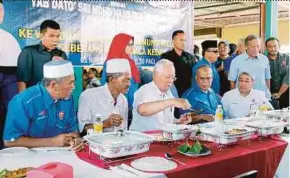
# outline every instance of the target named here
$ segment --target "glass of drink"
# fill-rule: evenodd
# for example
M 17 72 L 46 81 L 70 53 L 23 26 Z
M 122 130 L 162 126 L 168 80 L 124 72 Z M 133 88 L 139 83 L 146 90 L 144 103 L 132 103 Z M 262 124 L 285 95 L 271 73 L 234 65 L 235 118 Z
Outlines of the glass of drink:
M 93 126 L 94 133 L 98 133 L 96 134 L 101 133 L 103 132 L 103 123 L 100 115 L 98 114 L 96 114 L 96 117 L 94 121 Z

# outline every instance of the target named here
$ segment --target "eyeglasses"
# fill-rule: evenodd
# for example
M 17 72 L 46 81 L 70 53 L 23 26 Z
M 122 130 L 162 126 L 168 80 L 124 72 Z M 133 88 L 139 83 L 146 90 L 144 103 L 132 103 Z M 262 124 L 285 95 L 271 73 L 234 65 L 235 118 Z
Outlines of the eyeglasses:
M 177 79 L 177 77 L 164 77 L 168 80 L 171 80 L 176 81 Z
M 200 81 L 201 80 L 203 82 L 212 80 L 214 78 L 210 77 L 198 77 Z
M 217 54 L 218 53 L 220 52 L 217 50 L 205 50 L 208 52 L 212 52 Z

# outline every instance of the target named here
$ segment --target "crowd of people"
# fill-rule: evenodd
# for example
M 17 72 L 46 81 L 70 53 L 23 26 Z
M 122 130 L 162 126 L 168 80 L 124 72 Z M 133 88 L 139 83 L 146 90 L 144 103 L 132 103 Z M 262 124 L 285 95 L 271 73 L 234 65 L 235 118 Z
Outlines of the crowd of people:
M 40 43 L 22 49 L 12 65 L 6 65 L 5 60 L 0 54 L 0 84 L 3 86 L 7 77 L 13 76 L 14 80 L 1 89 L 18 85 L 18 93 L 12 94 L 10 98 L 1 98 L 2 103 L 8 103 L 5 107 L 7 111 L 3 137 L 6 147 L 22 146 L 26 147 L 71 146 L 73 150 L 78 151 L 84 148 L 81 136 L 93 127 L 96 117 L 101 117 L 103 124 L 103 132 L 110 132 L 116 129 L 127 129 L 141 132 L 159 129 L 166 124 L 195 124 L 213 121 L 215 112 L 218 105 L 222 105 L 224 112 L 224 117 L 229 119 L 248 116 L 254 107 L 259 108 L 262 104 L 271 109 L 279 109 L 289 106 L 289 55 L 279 53 L 279 39 L 272 37 L 266 40 L 265 45 L 269 54 L 265 55 L 260 52 L 260 39 L 254 35 L 250 35 L 241 40 L 237 45 L 230 44 L 226 41 L 206 40 L 202 43 L 202 56 L 198 55 L 197 46 L 193 54 L 185 51 L 186 36 L 183 30 L 175 30 L 172 35 L 173 49 L 161 55 L 160 60 L 156 61 L 153 72 L 140 69 L 132 58 L 132 54 L 134 47 L 134 37 L 127 34 L 118 34 L 113 38 L 102 72 L 100 81 L 96 79 L 96 70 L 90 69 L 88 76 L 89 80 L 79 99 L 79 107 L 75 110 L 72 94 L 75 84 L 75 78 L 72 64 L 67 58 L 66 53 L 57 48 L 60 38 L 60 25 L 52 20 L 45 20 L 40 26 Z M 192 115 L 185 114 L 191 110 L 200 111 Z

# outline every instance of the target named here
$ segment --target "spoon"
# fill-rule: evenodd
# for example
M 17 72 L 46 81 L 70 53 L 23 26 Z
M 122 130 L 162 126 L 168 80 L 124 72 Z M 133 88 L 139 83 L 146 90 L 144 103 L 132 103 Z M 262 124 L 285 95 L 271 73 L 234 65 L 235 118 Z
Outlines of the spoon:
M 165 153 L 165 157 L 169 160 L 173 160 L 183 165 L 187 165 L 186 164 L 178 160 L 174 159 L 172 155 L 169 153 Z

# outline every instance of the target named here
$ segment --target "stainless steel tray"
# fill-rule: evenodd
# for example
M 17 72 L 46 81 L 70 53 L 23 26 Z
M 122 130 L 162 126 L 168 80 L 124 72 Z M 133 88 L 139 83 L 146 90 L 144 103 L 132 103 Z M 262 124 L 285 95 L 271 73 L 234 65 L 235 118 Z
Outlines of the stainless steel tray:
M 105 158 L 115 158 L 132 155 L 136 154 L 143 153 L 149 150 L 151 142 L 153 142 L 153 139 L 149 136 L 145 134 L 139 132 L 129 131 L 124 131 L 122 134 L 114 132 L 109 132 L 100 134 L 92 135 L 88 135 L 83 138 L 88 142 L 90 150 L 95 153 Z
M 190 125 L 181 125 L 169 124 L 167 125 L 162 127 L 161 129 L 163 133 L 163 137 L 168 140 L 172 141 L 176 141 L 185 139 L 189 137 L 193 137 L 195 136 L 198 129 L 196 126 Z
M 281 134 L 283 132 L 284 128 L 287 124 L 287 123 L 282 121 L 276 120 L 261 120 L 259 121 L 248 122 L 247 121 L 246 126 L 249 127 L 256 129 L 259 136 L 261 136 L 265 137 L 270 135 Z
M 232 134 L 220 133 L 216 133 L 215 128 L 201 128 L 201 134 L 200 138 L 204 139 L 202 140 L 214 142 L 221 145 L 227 145 L 234 144 L 241 140 L 246 140 L 251 138 L 251 136 L 255 133 L 255 129 L 246 127 L 231 127 L 227 126 L 225 129 L 225 132 L 231 129 L 244 129 L 247 131 L 237 134 Z

